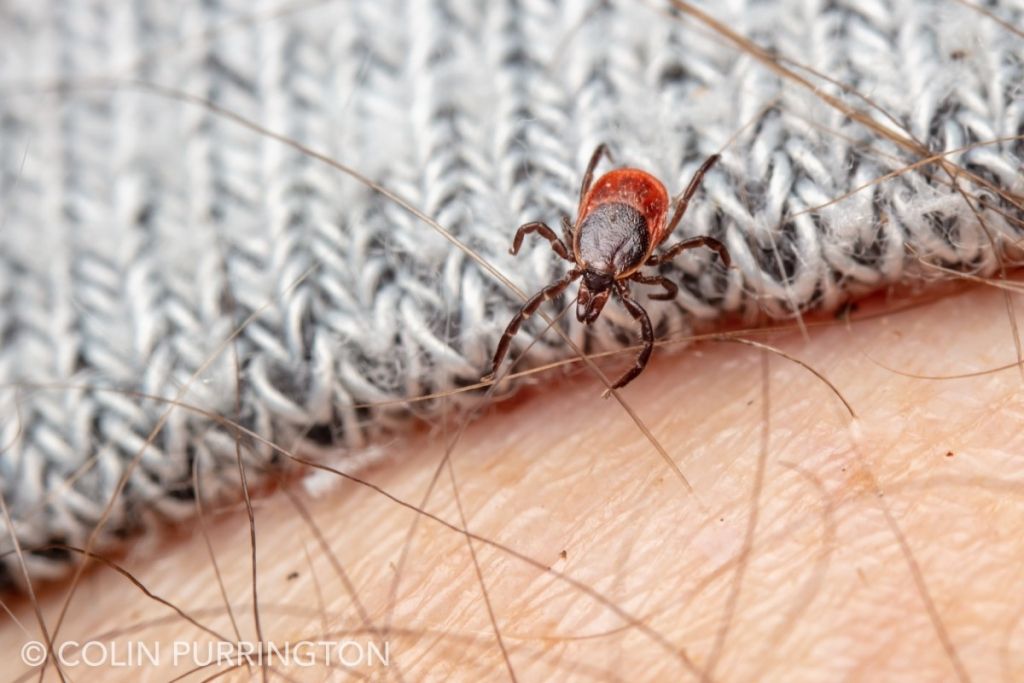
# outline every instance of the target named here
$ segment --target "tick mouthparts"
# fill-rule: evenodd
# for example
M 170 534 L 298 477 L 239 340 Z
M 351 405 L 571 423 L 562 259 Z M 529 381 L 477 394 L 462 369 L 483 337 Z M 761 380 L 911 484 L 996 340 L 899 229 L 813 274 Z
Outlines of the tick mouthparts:
M 591 292 L 585 283 L 581 283 L 577 297 L 576 316 L 578 321 L 584 323 L 589 322 L 588 318 L 590 315 L 593 297 Z
M 583 281 L 586 287 L 590 291 L 587 293 L 594 292 L 599 293 L 607 289 L 611 284 L 613 277 L 604 272 L 591 270 L 595 266 L 589 265 L 583 276 Z M 603 268 L 606 266 L 600 265 L 596 268 Z
M 598 318 L 607 300 L 610 293 L 610 289 L 605 289 L 595 292 L 590 290 L 585 283 L 581 285 L 577 299 L 576 317 L 578 321 L 585 324 L 589 324 Z

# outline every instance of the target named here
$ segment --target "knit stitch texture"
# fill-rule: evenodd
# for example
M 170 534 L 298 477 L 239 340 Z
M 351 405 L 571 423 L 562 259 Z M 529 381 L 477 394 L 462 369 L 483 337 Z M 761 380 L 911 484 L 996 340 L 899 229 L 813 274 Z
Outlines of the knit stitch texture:
M 750 319 L 834 309 L 852 297 L 893 284 L 931 276 L 918 259 L 973 273 L 995 273 L 997 251 L 964 198 L 935 167 L 894 177 L 826 208 L 804 213 L 918 158 L 768 69 L 708 28 L 658 3 L 592 0 L 367 0 L 264 4 L 241 0 L 169 3 L 158 0 L 14 0 L 0 9 L 0 478 L 13 525 L 0 534 L 7 581 L 19 575 L 10 534 L 28 549 L 54 542 L 83 546 L 132 460 L 142 451 L 100 537 L 101 550 L 157 522 L 194 515 L 193 469 L 199 467 L 204 497 L 239 496 L 235 434 L 205 415 L 173 409 L 151 445 L 141 450 L 169 406 L 137 394 L 155 395 L 228 416 L 269 440 L 310 454 L 343 453 L 353 467 L 369 445 L 438 410 L 439 402 L 357 406 L 465 386 L 485 374 L 498 336 L 522 301 L 451 244 L 391 201 L 316 160 L 205 109 L 132 87 L 86 86 L 86 78 L 130 77 L 193 93 L 355 167 L 439 221 L 529 293 L 566 270 L 543 240 L 528 240 L 518 258 L 507 254 L 514 228 L 525 221 L 573 217 L 581 172 L 597 142 L 609 142 L 618 163 L 643 167 L 678 192 L 707 155 L 726 147 L 676 235 L 714 235 L 726 243 L 737 267 L 725 272 L 704 249 L 688 252 L 661 270 L 682 286 L 677 300 L 648 306 L 658 337 L 727 315 Z M 821 89 L 938 153 L 1024 133 L 1024 39 L 992 19 L 951 0 L 728 0 L 699 4 L 737 33 L 870 96 L 889 116 L 836 85 L 799 71 Z M 1024 194 L 1020 139 L 976 146 L 948 157 L 999 188 Z M 632 318 L 614 302 L 591 329 L 566 316 L 559 325 L 586 350 L 618 348 L 638 339 Z M 1000 250 L 1022 237 L 1020 210 L 985 190 L 984 221 Z M 60 578 L 77 559 L 65 551 L 29 551 L 28 570 L 35 578 Z M 271 448 L 248 438 L 242 453 L 258 481 L 285 464 Z M 568 357 L 572 351 L 551 332 L 530 349 L 520 368 Z M 1024 26 L 1024 2 L 999 0 L 985 6 L 1012 25 Z M 534 317 L 515 340 L 513 359 L 545 325 Z M 73 86 L 57 93 L 27 92 L 57 79 Z M 455 398 L 463 409 L 483 402 L 478 391 Z M 251 315 L 233 344 L 224 342 Z

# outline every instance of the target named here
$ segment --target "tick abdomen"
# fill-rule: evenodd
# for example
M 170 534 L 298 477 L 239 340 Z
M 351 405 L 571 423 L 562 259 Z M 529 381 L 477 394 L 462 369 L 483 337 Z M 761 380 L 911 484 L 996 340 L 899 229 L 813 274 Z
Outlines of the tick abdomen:
M 618 202 L 606 202 L 592 208 L 578 227 L 579 255 L 586 269 L 617 275 L 634 269 L 647 253 L 648 239 L 647 220 L 638 210 L 629 204 Z

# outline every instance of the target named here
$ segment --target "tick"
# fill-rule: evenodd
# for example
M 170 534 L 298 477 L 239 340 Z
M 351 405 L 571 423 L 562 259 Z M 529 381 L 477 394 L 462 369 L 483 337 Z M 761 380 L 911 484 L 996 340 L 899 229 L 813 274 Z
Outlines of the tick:
M 595 322 L 613 292 L 641 329 L 643 344 L 633 366 L 612 385 L 613 389 L 621 388 L 637 377 L 647 365 L 654 346 L 653 329 L 647 312 L 631 295 L 629 282 L 660 286 L 664 291 L 649 296 L 656 300 L 672 300 L 678 294 L 678 285 L 659 274 L 644 275 L 640 269 L 645 266 L 655 266 L 671 260 L 685 250 L 703 246 L 714 250 L 727 268 L 731 263 L 725 245 L 712 237 L 698 236 L 683 240 L 656 254 L 655 250 L 670 236 L 684 215 L 705 174 L 720 159 L 717 154 L 708 158 L 697 171 L 684 192 L 671 203 L 671 220 L 667 220 L 671 201 L 665 186 L 651 174 L 637 168 L 621 168 L 610 171 L 593 181 L 594 172 L 603 155 L 612 159 L 604 143 L 594 150 L 583 178 L 575 225 L 565 216 L 562 220 L 563 240 L 544 222 L 531 222 L 518 227 L 509 253 L 517 255 L 525 236 L 535 233 L 548 240 L 554 252 L 573 266 L 561 279 L 550 284 L 528 300 L 511 320 L 498 344 L 488 379 L 495 375 L 523 321 L 535 312 L 542 303 L 560 294 L 575 280 L 582 278 L 576 299 L 576 318 L 585 325 Z

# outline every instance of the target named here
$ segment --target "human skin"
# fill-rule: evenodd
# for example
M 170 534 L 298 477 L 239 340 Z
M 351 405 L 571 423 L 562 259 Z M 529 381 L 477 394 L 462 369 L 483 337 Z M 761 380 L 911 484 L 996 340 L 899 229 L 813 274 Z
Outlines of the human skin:
M 946 381 L 909 378 L 896 372 L 944 375 L 995 368 L 1015 361 L 1014 345 L 1003 292 L 979 285 L 909 307 L 879 296 L 846 321 L 768 336 L 746 335 L 782 349 L 827 377 L 855 410 L 855 420 L 828 386 L 797 363 L 747 345 L 704 342 L 674 353 L 659 348 L 644 374 L 620 393 L 683 471 L 694 491 L 689 493 L 618 402 L 599 398 L 603 388 L 589 371 L 542 374 L 536 386 L 470 423 L 451 454 L 458 495 L 473 535 L 472 545 L 507 660 L 495 634 L 446 469 L 417 525 L 404 563 L 400 560 L 416 513 L 365 486 L 322 472 L 316 493 L 300 482 L 254 497 L 259 608 L 262 638 L 277 644 L 344 639 L 388 641 L 391 665 L 357 665 L 347 672 L 316 666 L 274 666 L 267 673 L 301 681 L 366 677 L 381 680 L 567 680 L 871 681 L 1018 680 L 1024 679 L 1024 544 L 1020 532 L 1024 503 L 1022 374 L 1015 369 Z M 151 591 L 230 640 L 255 641 L 248 520 L 243 505 L 232 505 L 203 515 L 241 637 L 234 634 L 199 524 L 142 539 L 116 560 Z M 168 680 L 191 669 L 190 653 L 172 667 L 171 642 L 206 643 L 216 640 L 102 565 L 85 573 L 56 641 L 163 645 L 160 666 L 147 666 L 149 680 Z M 461 420 L 454 417 L 408 439 L 384 445 L 387 461 L 357 475 L 416 507 Z M 0 632 L 6 680 L 29 670 L 16 655 L 25 641 L 39 638 L 32 606 L 26 599 L 10 605 L 30 636 L 9 622 Z M 72 680 L 139 680 L 139 666 L 93 667 L 80 663 L 65 669 Z M 39 602 L 51 631 L 68 586 L 43 589 Z M 259 678 L 259 666 L 229 670 L 225 680 Z M 601 362 L 613 378 L 626 361 Z M 207 668 L 187 680 L 202 680 L 222 669 Z M 396 574 L 400 575 L 395 605 L 389 600 Z M 288 493 L 308 511 L 311 526 Z

